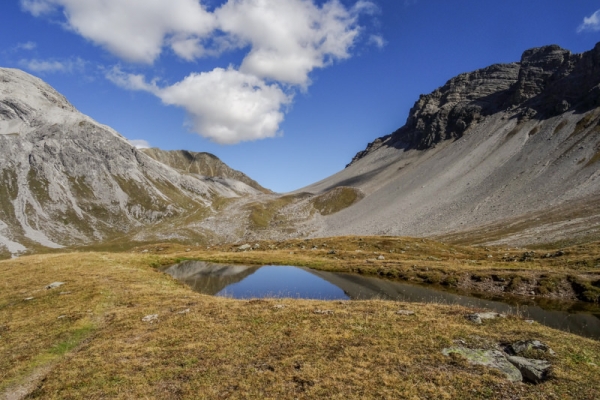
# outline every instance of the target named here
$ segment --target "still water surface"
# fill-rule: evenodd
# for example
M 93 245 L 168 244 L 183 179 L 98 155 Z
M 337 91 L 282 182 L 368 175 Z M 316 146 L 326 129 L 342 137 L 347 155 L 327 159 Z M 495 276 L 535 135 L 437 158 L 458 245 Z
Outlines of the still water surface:
M 545 302 L 541 304 L 525 299 L 488 299 L 462 294 L 453 293 L 435 288 L 346 273 L 336 273 L 289 266 L 246 266 L 208 263 L 200 261 L 186 261 L 167 268 L 165 272 L 188 285 L 197 291 L 205 294 L 243 299 L 256 298 L 292 298 L 334 300 L 346 300 L 377 299 L 418 302 L 453 304 L 490 309 L 501 313 L 517 313 L 551 327 L 600 340 L 600 309 L 598 305 L 576 302 Z

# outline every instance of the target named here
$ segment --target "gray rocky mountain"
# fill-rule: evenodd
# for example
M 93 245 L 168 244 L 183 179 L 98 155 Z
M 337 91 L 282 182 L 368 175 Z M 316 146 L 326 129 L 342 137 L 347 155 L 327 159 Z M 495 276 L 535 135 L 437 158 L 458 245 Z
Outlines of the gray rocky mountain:
M 377 139 L 356 155 L 344 171 L 301 190 L 306 192 L 319 193 L 340 185 L 358 188 L 366 195 L 363 200 L 347 209 L 325 218 L 317 235 L 360 234 L 420 235 L 450 237 L 454 239 L 492 243 L 531 243 L 598 235 L 600 229 L 600 43 L 595 48 L 582 54 L 574 54 L 557 46 L 548 46 L 525 51 L 520 62 L 495 65 L 455 77 L 431 94 L 421 96 L 410 111 L 406 124 L 394 133 Z
M 497 65 L 457 76 L 429 95 L 422 95 L 411 110 L 405 125 L 391 134 L 377 139 L 356 155 L 348 167 L 334 175 L 298 191 L 282 195 L 273 193 L 209 154 L 152 149 L 138 150 L 113 130 L 78 112 L 66 99 L 42 81 L 18 70 L 0 69 L 0 256 L 43 248 L 96 243 L 180 240 L 199 242 L 246 242 L 250 240 L 373 234 L 440 237 L 464 242 L 524 244 L 600 236 L 600 44 L 592 51 L 577 55 L 553 45 L 526 51 L 519 62 Z
M 159 162 L 133 147 L 127 140 L 113 130 L 80 113 L 61 95 L 41 80 L 16 69 L 0 69 L 0 252 L 15 254 L 40 247 L 57 247 L 101 242 L 126 234 L 141 240 L 160 237 L 160 226 L 182 219 L 205 216 L 214 212 L 215 204 L 225 199 L 258 194 L 260 191 L 240 181 L 216 174 L 209 176 L 185 173 Z M 178 237 L 176 230 L 168 230 L 162 237 Z M 196 236 L 202 236 L 201 230 L 196 230 Z M 153 227 L 144 233 L 143 228 Z
M 270 190 L 266 189 L 242 172 L 233 169 L 226 164 L 222 162 L 219 158 L 212 154 L 204 152 L 195 152 L 184 150 L 167 151 L 156 148 L 148 148 L 146 149 L 141 149 L 142 152 L 162 163 L 185 173 L 199 175 L 207 177 L 217 177 L 233 179 L 244 183 L 264 193 L 272 193 Z

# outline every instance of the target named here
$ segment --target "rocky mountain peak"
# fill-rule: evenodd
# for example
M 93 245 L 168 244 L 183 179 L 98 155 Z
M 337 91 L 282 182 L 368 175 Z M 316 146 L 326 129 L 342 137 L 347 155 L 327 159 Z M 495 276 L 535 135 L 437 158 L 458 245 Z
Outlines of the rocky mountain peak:
M 445 140 L 458 138 L 490 116 L 501 111 L 510 111 L 512 116 L 521 121 L 536 119 L 540 120 L 558 115 L 570 109 L 584 112 L 600 105 L 600 42 L 590 51 L 580 54 L 574 54 L 556 45 L 547 46 L 526 50 L 518 62 L 507 64 L 497 64 L 452 78 L 445 85 L 426 95 L 422 95 L 410 111 L 406 124 L 392 134 L 379 138 L 354 157 L 350 165 L 380 147 L 385 145 L 400 148 L 426 150 Z

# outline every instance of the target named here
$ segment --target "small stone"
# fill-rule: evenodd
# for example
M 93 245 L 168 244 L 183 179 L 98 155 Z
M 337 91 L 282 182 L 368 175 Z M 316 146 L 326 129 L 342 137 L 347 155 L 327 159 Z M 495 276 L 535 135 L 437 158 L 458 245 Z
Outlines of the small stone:
M 313 311 L 315 312 L 313 313 L 318 314 L 323 314 L 330 315 L 334 313 L 334 311 L 332 310 L 323 310 L 317 309 Z
M 328 254 L 333 255 L 337 254 L 336 253 L 334 250 L 330 250 L 328 253 Z
M 527 323 L 529 324 L 532 324 L 536 322 L 533 320 L 528 319 L 528 320 L 523 321 Z
M 253 249 L 256 249 L 260 248 L 260 245 L 257 243 L 252 246 Z
M 278 304 L 273 307 L 275 309 L 281 309 L 285 308 L 285 305 L 282 304 Z
M 190 312 L 190 309 L 188 308 L 184 310 L 178 312 L 177 314 L 185 314 Z
M 25 301 L 29 301 L 34 299 L 34 297 L 29 297 L 24 299 Z
M 64 291 L 66 292 L 60 292 L 59 295 L 67 295 L 73 293 L 69 291 Z
M 385 260 L 385 257 L 383 255 L 379 255 L 377 258 L 377 260 Z
M 66 315 L 61 315 L 56 318 L 58 319 L 62 319 L 66 318 Z
M 250 249 L 251 249 L 251 245 L 249 244 L 245 244 L 240 246 L 239 245 L 238 250 L 243 251 Z
M 533 383 L 539 383 L 548 379 L 550 371 L 552 366 L 548 361 L 542 360 L 529 359 L 517 356 L 508 356 L 507 359 L 511 363 L 520 371 L 524 379 Z
M 142 251 L 140 252 L 142 253 L 147 253 L 150 251 L 146 249 Z
M 506 315 L 493 312 L 485 312 L 481 313 L 475 313 L 467 315 L 466 318 L 471 321 L 478 324 L 481 324 L 483 320 L 489 319 L 493 319 L 501 317 L 506 317 L 504 316 Z
M 148 315 L 142 318 L 142 321 L 145 322 L 153 323 L 154 321 L 158 320 L 158 314 L 150 314 L 152 315 Z
M 395 313 L 399 315 L 404 315 L 408 316 L 415 315 L 415 312 L 410 310 L 399 310 Z
M 50 290 L 48 289 L 53 289 L 61 286 L 65 284 L 64 282 L 54 282 L 50 284 L 46 286 L 45 285 L 45 289 Z
M 184 251 L 189 252 L 192 250 L 188 248 Z

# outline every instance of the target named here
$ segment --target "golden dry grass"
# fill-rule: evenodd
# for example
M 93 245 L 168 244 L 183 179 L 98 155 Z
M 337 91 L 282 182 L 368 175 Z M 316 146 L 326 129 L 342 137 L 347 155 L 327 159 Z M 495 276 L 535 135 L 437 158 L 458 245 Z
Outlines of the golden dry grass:
M 523 249 L 489 248 L 449 244 L 426 239 L 379 236 L 359 237 L 349 236 L 317 239 L 295 239 L 284 241 L 261 241 L 258 248 L 251 251 L 239 251 L 239 245 L 226 244 L 212 247 L 190 247 L 174 244 L 161 244 L 138 247 L 135 252 L 146 251 L 156 256 L 155 266 L 168 265 L 187 258 L 226 263 L 287 265 L 305 266 L 327 271 L 360 273 L 419 283 L 434 284 L 458 290 L 499 295 L 508 294 L 551 299 L 578 300 L 594 303 L 600 302 L 600 242 L 562 248 L 562 255 L 554 257 L 556 249 L 540 249 L 531 257 L 523 256 L 531 250 Z
M 0 262 L 0 393 L 24 381 L 37 369 L 46 366 L 49 370 L 45 378 L 37 383 L 29 398 L 59 399 L 136 398 L 273 398 L 371 398 L 446 399 L 455 398 L 594 399 L 599 393 L 600 343 L 535 324 L 531 325 L 514 316 L 477 325 L 469 324 L 463 316 L 469 311 L 459 306 L 411 304 L 384 301 L 336 302 L 297 300 L 266 300 L 240 301 L 197 294 L 150 266 L 162 263 L 176 255 L 88 253 L 31 256 Z M 468 365 L 462 360 L 443 356 L 440 350 L 462 339 L 471 347 L 488 348 L 499 343 L 533 338 L 545 342 L 557 352 L 552 380 L 540 385 L 510 384 L 495 370 Z M 64 281 L 65 286 L 46 291 L 43 286 L 54 281 Z M 396 316 L 397 309 L 414 309 L 416 316 Z M 142 318 L 150 314 L 160 315 L 155 323 L 142 322 Z M 315 314 L 316 309 L 331 309 L 333 314 Z

